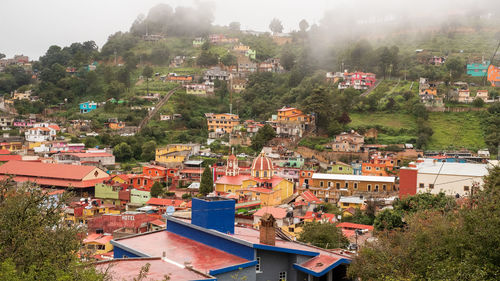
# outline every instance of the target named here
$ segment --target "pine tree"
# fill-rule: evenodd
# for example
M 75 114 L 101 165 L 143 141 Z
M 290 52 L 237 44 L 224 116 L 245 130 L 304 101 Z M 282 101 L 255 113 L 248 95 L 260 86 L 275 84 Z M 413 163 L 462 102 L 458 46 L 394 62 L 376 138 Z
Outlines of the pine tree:
M 206 166 L 202 175 L 199 191 L 201 195 L 206 195 L 213 191 L 213 181 L 211 169 L 208 165 L 207 168 Z

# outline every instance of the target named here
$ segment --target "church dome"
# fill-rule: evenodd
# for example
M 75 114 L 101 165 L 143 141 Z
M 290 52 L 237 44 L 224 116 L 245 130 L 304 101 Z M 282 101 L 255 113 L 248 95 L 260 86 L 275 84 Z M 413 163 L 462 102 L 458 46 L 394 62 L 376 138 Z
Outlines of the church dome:
M 252 174 L 254 177 L 261 178 L 271 178 L 272 176 L 273 165 L 271 160 L 263 154 L 261 154 L 256 158 L 255 158 L 252 164 Z

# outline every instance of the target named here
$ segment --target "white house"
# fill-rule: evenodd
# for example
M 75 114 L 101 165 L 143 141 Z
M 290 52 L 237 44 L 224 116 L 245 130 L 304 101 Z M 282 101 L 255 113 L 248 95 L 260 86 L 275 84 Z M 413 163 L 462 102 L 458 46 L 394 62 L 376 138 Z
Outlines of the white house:
M 439 162 L 432 159 L 426 159 L 422 162 L 417 164 L 417 193 L 429 192 L 435 194 L 442 192 L 449 195 L 469 196 L 472 186 L 477 186 L 479 187 L 483 185 L 483 177 L 488 174 L 488 164 L 459 163 L 447 162 Z
M 26 141 L 31 142 L 43 142 L 53 140 L 55 140 L 57 134 L 60 130 L 59 126 L 54 124 L 42 123 L 38 123 L 33 125 L 33 128 L 28 129 L 25 133 L 25 137 Z

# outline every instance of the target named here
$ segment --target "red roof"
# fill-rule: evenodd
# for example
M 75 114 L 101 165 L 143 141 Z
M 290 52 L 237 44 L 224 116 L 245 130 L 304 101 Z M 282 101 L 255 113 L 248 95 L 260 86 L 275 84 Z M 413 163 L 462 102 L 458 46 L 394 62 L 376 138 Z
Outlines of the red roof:
M 166 222 L 164 222 L 158 219 L 154 220 L 149 223 L 162 227 L 165 227 L 166 226 Z
M 315 221 L 318 220 L 325 220 L 329 222 L 329 223 L 333 223 L 337 221 L 335 214 L 323 213 L 322 214 L 313 212 L 311 211 L 307 211 L 305 215 L 302 217 L 300 218 L 305 219 L 310 219 Z
M 276 219 L 282 219 L 286 217 L 287 211 L 286 209 L 282 208 L 273 207 L 267 206 L 269 207 L 264 207 L 260 209 L 255 213 L 254 212 L 254 216 L 257 216 L 262 217 L 265 213 L 269 213 L 270 214 Z
M 20 155 L 6 155 L 2 154 L 1 156 L 0 154 L 0 162 L 5 162 L 13 160 L 16 161 L 20 161 L 22 160 L 22 156 Z
M 180 281 L 197 280 L 208 280 L 208 276 L 206 276 L 201 273 L 185 268 L 178 267 L 176 264 L 167 262 L 158 257 L 152 258 L 137 258 L 115 259 L 107 261 L 99 262 L 95 265 L 98 270 L 107 273 L 116 280 L 132 280 L 131 278 L 137 275 L 146 264 L 150 264 L 146 279 L 149 280 L 164 280 L 166 275 L 170 276 L 170 280 Z M 178 262 L 182 264 L 182 260 Z
M 217 180 L 216 183 L 217 184 L 240 185 L 242 185 L 242 183 L 244 180 L 251 179 L 251 176 L 247 175 L 237 175 L 235 176 L 224 176 Z
M 112 235 L 94 234 L 89 234 L 83 241 L 83 243 L 91 243 L 106 244 L 113 240 L 113 236 Z
M 54 125 L 49 125 L 48 127 L 58 131 L 60 131 L 60 127 L 58 125 L 52 124 Z
M 341 259 L 341 256 L 337 256 L 321 255 L 321 254 L 299 265 L 302 267 L 314 272 L 319 273 L 326 269 L 330 266 L 337 262 Z
M 272 165 L 272 161 L 267 157 L 261 154 L 254 160 L 252 166 L 252 170 L 271 170 L 273 166 Z
M 306 201 L 310 203 L 320 203 L 321 201 L 311 192 L 307 190 L 300 195 Z
M 7 155 L 11 153 L 9 150 L 5 149 L 0 149 L 0 155 Z
M 165 206 L 169 206 L 180 207 L 183 202 L 184 204 L 184 200 L 169 199 L 155 198 L 151 198 L 145 203 L 148 205 Z
M 31 182 L 40 185 L 49 186 L 64 187 L 81 188 L 94 187 L 96 183 L 101 183 L 109 178 L 109 177 L 92 180 L 79 181 L 77 180 L 52 179 L 48 178 L 40 178 L 20 176 L 17 176 L 12 179 L 16 182 Z M 0 175 L 0 180 L 6 179 L 9 176 L 5 175 Z
M 336 225 L 337 227 L 346 228 L 360 229 L 364 229 L 373 230 L 374 228 L 373 226 L 369 225 L 358 224 L 354 223 L 347 222 L 343 222 Z
M 71 152 L 65 154 L 70 155 L 81 158 L 85 158 L 102 157 L 113 157 L 113 155 L 109 153 L 76 153 Z
M 203 169 L 183 169 L 179 172 L 182 173 L 194 173 L 201 174 L 203 173 Z
M 72 180 L 81 180 L 95 170 L 100 170 L 93 166 L 85 166 L 75 165 L 59 164 L 35 162 L 23 161 L 9 161 L 0 167 L 0 174 L 7 175 L 48 178 Z

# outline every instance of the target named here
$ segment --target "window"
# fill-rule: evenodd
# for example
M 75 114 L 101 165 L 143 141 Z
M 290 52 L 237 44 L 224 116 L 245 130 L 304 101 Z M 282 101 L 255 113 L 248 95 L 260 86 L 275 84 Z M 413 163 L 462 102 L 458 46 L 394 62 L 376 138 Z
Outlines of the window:
M 367 190 L 370 191 L 371 191 L 371 184 L 368 184 L 367 186 Z
M 345 182 L 345 189 L 348 189 L 349 187 L 349 183 L 347 182 Z
M 311 173 L 308 173 L 308 177 L 311 177 Z
M 302 172 L 302 177 L 306 176 L 305 175 L 305 172 Z
M 259 177 L 259 172 L 257 170 L 255 173 L 256 178 L 257 177 Z
M 281 281 L 285 281 L 287 280 L 287 276 L 286 272 L 280 272 L 279 275 L 279 280 Z
M 469 186 L 464 186 L 464 191 L 469 191 Z
M 434 184 L 429 184 L 429 188 L 432 189 L 434 188 Z
M 376 167 L 377 172 L 379 170 L 381 169 L 378 167 Z
M 419 183 L 419 188 L 424 188 L 424 183 Z
M 267 171 L 264 171 L 263 176 L 266 177 L 267 177 Z
M 373 191 L 378 191 L 379 189 L 379 185 L 375 185 L 375 190 Z
M 105 250 L 105 245 L 96 245 L 97 250 Z
M 371 168 L 372 167 L 368 166 L 367 165 L 366 170 L 371 170 Z
M 357 189 L 358 187 L 358 183 L 354 183 L 354 189 Z
M 342 205 L 346 207 L 350 205 L 347 203 L 342 203 Z
M 340 189 L 340 183 L 337 182 L 336 185 L 336 189 Z
M 383 190 L 384 191 L 388 190 L 387 189 L 386 185 L 385 184 L 382 186 Z
M 322 181 L 320 181 L 320 187 L 323 187 L 324 186 L 324 182 Z
M 332 187 L 332 182 L 329 181 L 328 183 L 328 187 Z
M 255 266 L 256 272 L 260 272 L 259 273 L 261 272 L 261 259 L 262 258 L 258 257 L 255 259 L 257 260 L 257 264 Z
M 147 185 L 147 179 L 144 180 L 144 185 Z

